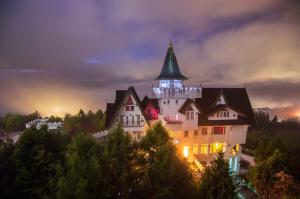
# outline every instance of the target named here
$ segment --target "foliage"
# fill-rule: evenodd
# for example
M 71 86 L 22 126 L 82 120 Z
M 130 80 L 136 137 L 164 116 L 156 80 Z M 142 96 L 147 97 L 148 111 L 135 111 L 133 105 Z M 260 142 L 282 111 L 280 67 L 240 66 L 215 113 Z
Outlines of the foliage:
M 138 167 L 137 163 L 135 159 L 136 155 L 136 151 L 134 146 L 129 135 L 124 132 L 120 125 L 111 132 L 103 144 L 103 154 L 102 159 L 105 172 L 104 176 L 107 182 L 106 186 L 107 198 L 130 198 L 134 197 L 132 193 L 134 192 L 133 189 L 136 182 L 136 173 L 135 168 Z
M 141 148 L 144 153 L 144 161 L 147 169 L 145 171 L 145 176 L 143 180 L 144 184 L 144 191 L 147 198 L 157 198 L 161 199 L 168 198 L 192 198 L 194 194 L 194 186 L 192 176 L 185 162 L 177 157 L 175 146 L 171 142 L 168 133 L 160 123 L 159 123 L 154 126 L 152 130 L 148 130 L 147 134 L 141 143 Z
M 100 110 L 99 110 L 95 113 L 91 112 L 90 110 L 87 114 L 82 110 L 81 109 L 77 115 L 66 114 L 64 120 L 64 132 L 68 134 L 75 134 L 79 132 L 94 133 L 98 131 L 104 130 L 105 118 L 105 117 L 104 113 Z
M 59 178 L 58 185 L 58 198 L 68 199 L 69 198 L 79 199 L 90 198 L 101 198 L 103 195 L 103 187 L 100 162 L 99 146 L 94 139 L 82 134 L 80 134 L 74 137 L 68 148 L 65 159 L 65 164 L 60 166 L 58 169 L 58 174 Z
M 16 175 L 16 186 L 22 198 L 51 198 L 55 197 L 57 180 L 56 175 L 56 169 L 57 165 L 63 162 L 65 154 L 65 149 L 68 142 L 67 137 L 62 134 L 58 132 L 48 132 L 45 127 L 38 130 L 31 128 L 24 132 L 15 146 L 15 149 L 12 157 L 15 165 Z
M 2 119 L 0 126 L 0 130 L 2 127 L 5 131 L 9 132 L 14 131 L 21 131 L 25 129 L 25 123 L 31 121 L 39 117 L 39 113 L 37 111 L 35 112 L 27 115 L 17 114 L 7 113 Z
M 200 183 L 199 191 L 199 195 L 198 198 L 213 199 L 231 199 L 236 198 L 235 188 L 234 185 L 232 177 L 230 176 L 229 167 L 229 166 L 227 162 L 224 158 L 224 154 L 220 151 L 217 156 L 213 161 L 211 167 L 206 168 Z
M 13 144 L 12 140 L 8 140 L 4 141 L 0 140 L 0 198 L 16 198 L 14 187 L 15 171 L 14 167 L 14 163 L 12 159 L 12 155 L 14 151 L 15 148 Z

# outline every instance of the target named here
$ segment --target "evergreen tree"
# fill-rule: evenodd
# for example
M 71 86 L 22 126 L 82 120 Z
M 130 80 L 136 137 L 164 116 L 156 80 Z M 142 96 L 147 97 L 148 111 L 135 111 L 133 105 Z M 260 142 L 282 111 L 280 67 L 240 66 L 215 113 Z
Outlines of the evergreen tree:
M 105 189 L 107 198 L 124 198 L 124 199 L 133 197 L 133 189 L 135 182 L 136 177 L 135 174 L 135 169 L 137 166 L 135 160 L 135 154 L 134 145 L 132 144 L 130 136 L 124 132 L 120 125 L 118 127 L 110 132 L 106 140 L 104 141 L 103 146 L 102 162 L 103 162 L 105 172 L 104 175 L 106 180 L 106 184 Z
M 39 129 L 31 128 L 24 132 L 17 143 L 16 142 L 15 149 L 13 155 L 13 159 L 16 171 L 16 185 L 21 198 L 54 198 L 56 191 L 57 178 L 56 177 L 56 169 L 57 165 L 61 163 L 64 159 L 65 153 L 65 148 L 68 142 L 68 138 L 59 132 L 48 132 L 46 127 Z
M 152 130 L 148 130 L 146 135 L 141 144 L 141 148 L 144 154 L 145 162 L 145 175 L 143 180 L 144 192 L 145 198 L 166 199 L 171 198 L 175 199 L 186 198 L 192 198 L 194 195 L 194 185 L 192 175 L 185 162 L 178 157 L 176 151 L 175 147 L 170 140 L 168 133 L 164 127 L 159 123 L 154 126 Z
M 65 164 L 59 167 L 58 170 L 59 181 L 58 182 L 58 198 L 67 199 L 86 199 L 99 198 L 103 197 L 103 182 L 102 171 L 100 163 L 100 153 L 99 146 L 94 139 L 84 134 L 80 134 L 73 138 L 71 143 L 68 147 L 65 160 Z
M 12 159 L 12 155 L 14 151 L 14 145 L 12 141 L 13 140 L 8 140 L 4 141 L 0 140 L 0 198 L 8 198 L 6 199 L 13 198 L 17 198 L 14 181 L 15 177 L 15 170 L 14 163 Z
M 227 162 L 224 158 L 224 154 L 220 151 L 217 156 L 213 161 L 211 166 L 206 168 L 200 182 L 199 193 L 198 199 L 231 199 L 236 198 L 235 188 L 233 182 L 231 175 L 230 177 L 229 167 Z

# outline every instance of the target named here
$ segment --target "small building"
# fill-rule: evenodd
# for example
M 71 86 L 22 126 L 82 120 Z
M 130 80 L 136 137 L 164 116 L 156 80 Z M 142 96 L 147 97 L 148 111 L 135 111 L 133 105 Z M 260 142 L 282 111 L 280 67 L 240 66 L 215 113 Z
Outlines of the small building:
M 31 126 L 35 126 L 35 128 L 39 130 L 43 126 L 47 126 L 48 130 L 58 130 L 63 128 L 63 123 L 60 121 L 52 121 L 54 122 L 49 121 L 49 118 L 38 118 L 36 119 L 26 123 L 26 129 L 33 127 Z
M 134 139 L 139 140 L 145 135 L 147 130 L 157 122 L 161 122 L 168 131 L 171 137 L 178 149 L 186 160 L 202 167 L 210 164 L 210 161 L 214 159 L 218 151 L 223 151 L 229 162 L 230 169 L 235 172 L 239 173 L 239 164 L 241 149 L 241 144 L 245 143 L 248 126 L 254 123 L 254 117 L 250 101 L 247 92 L 245 88 L 210 88 L 194 85 L 185 85 L 184 82 L 188 78 L 182 74 L 176 58 L 172 44 L 170 43 L 160 75 L 155 79 L 156 83 L 152 88 L 152 94 L 143 98 L 142 102 L 139 98 L 133 86 L 125 90 L 117 90 L 115 101 L 107 104 L 106 117 L 106 128 L 108 131 L 121 123 L 125 132 L 130 134 Z

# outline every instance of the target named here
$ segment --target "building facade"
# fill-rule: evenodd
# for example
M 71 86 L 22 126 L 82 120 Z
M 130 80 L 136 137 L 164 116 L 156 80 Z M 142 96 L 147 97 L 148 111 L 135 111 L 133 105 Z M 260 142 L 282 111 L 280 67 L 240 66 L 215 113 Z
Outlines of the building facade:
M 134 139 L 139 140 L 145 135 L 147 130 L 157 122 L 161 122 L 168 131 L 170 136 L 180 152 L 189 162 L 193 162 L 200 167 L 209 165 L 219 150 L 223 151 L 229 162 L 230 169 L 235 172 L 239 172 L 239 162 L 241 150 L 241 144 L 245 143 L 248 126 L 254 123 L 254 117 L 250 101 L 245 88 L 206 88 L 199 85 L 185 85 L 184 82 L 188 78 L 182 74 L 177 61 L 172 44 L 170 43 L 160 75 L 155 79 L 156 83 L 152 88 L 152 95 L 144 97 L 141 102 L 134 88 L 130 87 L 126 90 L 117 90 L 115 101 L 107 104 L 106 119 L 106 126 L 107 130 L 114 128 L 121 123 L 125 132 L 130 134 Z

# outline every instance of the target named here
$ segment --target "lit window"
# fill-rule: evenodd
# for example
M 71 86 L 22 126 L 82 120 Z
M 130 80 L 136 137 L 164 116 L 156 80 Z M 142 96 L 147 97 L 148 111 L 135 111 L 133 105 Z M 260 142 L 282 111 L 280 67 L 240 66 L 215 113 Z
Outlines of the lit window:
M 226 147 L 225 143 L 213 143 L 215 144 L 210 144 L 210 153 L 216 153 L 220 151 L 225 152 L 226 148 Z
M 207 135 L 207 128 L 202 128 L 202 135 Z
M 198 136 L 198 130 L 194 130 L 194 136 Z
M 183 155 L 186 159 L 188 157 L 189 151 L 189 147 L 188 146 L 184 146 L 183 149 Z
M 217 135 L 221 134 L 225 134 L 225 127 L 213 127 L 212 132 L 212 134 Z
M 201 144 L 201 146 L 200 153 L 203 154 L 207 154 L 208 152 L 208 145 L 206 144 Z
M 196 144 L 194 144 L 193 149 L 193 154 L 196 155 L 198 154 L 198 145 Z
M 184 137 L 188 137 L 188 131 L 184 131 Z

